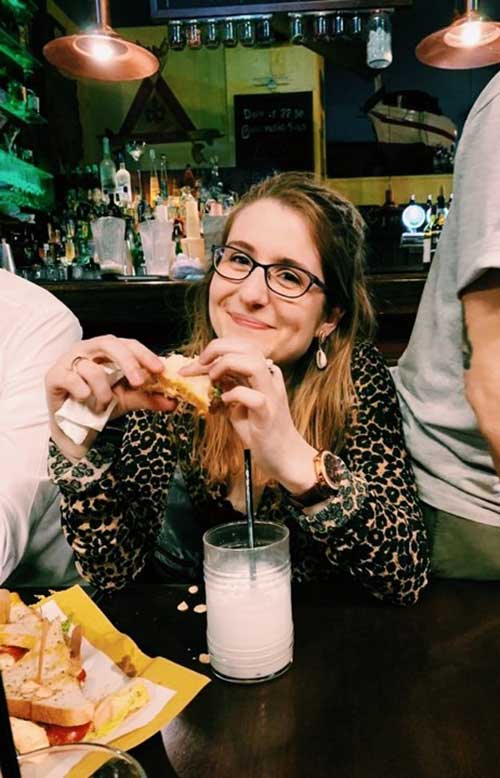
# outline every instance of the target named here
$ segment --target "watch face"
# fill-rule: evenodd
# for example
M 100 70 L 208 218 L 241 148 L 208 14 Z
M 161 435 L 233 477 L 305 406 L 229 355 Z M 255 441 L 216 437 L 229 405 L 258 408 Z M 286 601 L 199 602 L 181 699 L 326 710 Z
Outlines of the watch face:
M 324 451 L 322 455 L 322 466 L 323 476 L 327 485 L 333 489 L 336 489 L 338 485 L 338 479 L 336 457 L 329 451 Z

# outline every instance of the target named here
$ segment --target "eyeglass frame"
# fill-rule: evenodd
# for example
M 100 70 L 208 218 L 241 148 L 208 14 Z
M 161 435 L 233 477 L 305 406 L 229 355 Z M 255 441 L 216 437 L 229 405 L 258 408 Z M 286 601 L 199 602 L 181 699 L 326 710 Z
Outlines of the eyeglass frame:
M 253 257 L 245 251 L 229 244 L 222 244 L 218 245 L 212 245 L 212 265 L 215 272 L 221 277 L 225 279 L 236 283 L 240 283 L 247 279 L 253 272 L 258 267 L 263 269 L 266 286 L 272 293 L 287 299 L 298 299 L 306 294 L 311 288 L 314 285 L 318 286 L 325 295 L 328 296 L 328 289 L 324 282 L 311 272 L 304 268 L 290 264 L 289 266 L 305 274 L 309 279 L 309 283 L 305 290 L 299 294 L 291 296 L 277 291 L 270 286 L 268 280 L 268 273 L 271 268 L 276 267 L 286 267 L 286 263 L 276 263 L 264 264 L 259 262 Z M 251 261 L 252 266 L 247 274 L 239 279 L 232 278 L 224 275 L 218 270 L 216 262 L 216 252 L 221 249 L 231 249 L 239 252 Z

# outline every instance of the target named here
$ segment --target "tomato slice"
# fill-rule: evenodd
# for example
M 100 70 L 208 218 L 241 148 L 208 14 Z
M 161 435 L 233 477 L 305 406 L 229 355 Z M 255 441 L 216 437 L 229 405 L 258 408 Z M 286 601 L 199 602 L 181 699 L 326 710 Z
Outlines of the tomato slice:
M 0 646 L 0 653 L 8 654 L 13 657 L 16 662 L 19 660 L 27 653 L 28 649 L 15 646 Z
M 85 669 L 82 667 L 80 671 L 76 677 L 78 681 L 82 684 L 85 682 L 87 675 Z
M 53 725 L 44 725 L 50 745 L 61 745 L 80 742 L 85 736 L 90 728 L 91 722 L 78 726 L 72 727 Z

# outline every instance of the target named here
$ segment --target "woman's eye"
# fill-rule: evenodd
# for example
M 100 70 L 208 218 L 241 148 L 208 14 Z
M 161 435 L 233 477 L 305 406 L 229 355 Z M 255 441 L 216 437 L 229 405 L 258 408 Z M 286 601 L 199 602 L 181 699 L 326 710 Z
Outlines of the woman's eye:
M 231 263 L 247 267 L 251 265 L 251 261 L 249 257 L 244 254 L 231 254 L 230 259 Z
M 286 284 L 290 286 L 293 285 L 303 285 L 303 279 L 300 274 L 294 271 L 289 268 L 283 268 L 281 269 L 276 269 L 275 276 L 280 283 Z

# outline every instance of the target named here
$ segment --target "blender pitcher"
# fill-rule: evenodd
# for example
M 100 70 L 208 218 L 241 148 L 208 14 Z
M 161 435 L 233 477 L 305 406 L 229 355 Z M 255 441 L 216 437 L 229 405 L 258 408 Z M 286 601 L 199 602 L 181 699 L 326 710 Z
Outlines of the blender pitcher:
M 109 273 L 122 274 L 126 274 L 126 258 L 124 250 L 125 226 L 125 220 L 117 217 L 106 216 L 99 218 L 92 223 L 92 231 L 99 263 L 103 274 Z

